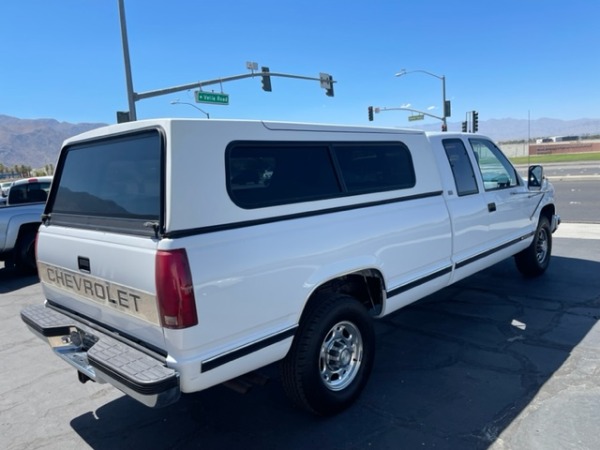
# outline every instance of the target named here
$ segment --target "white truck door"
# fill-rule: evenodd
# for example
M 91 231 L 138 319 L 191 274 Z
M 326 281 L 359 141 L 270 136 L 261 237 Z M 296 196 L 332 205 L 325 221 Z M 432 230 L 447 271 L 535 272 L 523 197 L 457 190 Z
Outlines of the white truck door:
M 536 224 L 532 217 L 539 201 L 539 196 L 530 194 L 525 184 L 515 169 L 503 153 L 492 141 L 478 137 L 468 139 L 479 168 L 483 190 L 483 195 L 489 215 L 489 241 L 495 246 L 501 246 L 520 239 L 535 229 Z
M 474 167 L 464 142 L 459 138 L 446 138 L 441 140 L 447 162 L 440 160 L 440 167 L 444 183 L 445 195 L 453 228 L 453 248 L 454 262 L 458 264 L 468 261 L 486 251 L 489 247 L 489 213 L 485 199 L 481 192 L 481 188 L 477 180 Z M 437 153 L 439 158 L 444 159 L 441 155 Z

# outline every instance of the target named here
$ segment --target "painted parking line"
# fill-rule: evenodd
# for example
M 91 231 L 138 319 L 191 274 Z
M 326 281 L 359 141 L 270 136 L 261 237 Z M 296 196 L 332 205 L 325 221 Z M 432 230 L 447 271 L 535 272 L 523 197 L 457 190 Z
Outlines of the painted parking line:
M 587 239 L 600 239 L 600 224 L 586 223 L 568 223 L 563 222 L 559 226 L 555 233 L 553 235 L 554 238 L 564 238 Z

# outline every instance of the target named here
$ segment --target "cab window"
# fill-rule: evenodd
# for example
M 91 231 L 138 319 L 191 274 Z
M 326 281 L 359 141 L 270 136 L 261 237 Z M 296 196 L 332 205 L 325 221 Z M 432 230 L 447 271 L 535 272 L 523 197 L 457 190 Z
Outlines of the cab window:
M 484 187 L 486 191 L 509 188 L 514 187 L 519 185 L 519 178 L 515 169 L 498 147 L 490 141 L 483 139 L 474 139 L 469 140 L 476 158 L 483 181 Z
M 443 144 L 453 175 L 458 195 L 463 196 L 478 193 L 479 191 L 472 166 L 463 141 L 459 139 L 444 139 Z

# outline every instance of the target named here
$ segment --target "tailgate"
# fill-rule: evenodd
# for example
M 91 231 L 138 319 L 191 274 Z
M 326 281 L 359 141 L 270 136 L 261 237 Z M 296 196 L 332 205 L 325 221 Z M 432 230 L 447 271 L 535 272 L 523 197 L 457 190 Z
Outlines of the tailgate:
M 157 242 L 148 238 L 70 229 L 56 226 L 42 226 L 38 238 L 37 254 L 39 275 L 45 296 L 50 303 L 82 316 L 93 323 L 144 343 L 150 347 L 165 348 L 164 337 L 159 319 L 154 273 Z

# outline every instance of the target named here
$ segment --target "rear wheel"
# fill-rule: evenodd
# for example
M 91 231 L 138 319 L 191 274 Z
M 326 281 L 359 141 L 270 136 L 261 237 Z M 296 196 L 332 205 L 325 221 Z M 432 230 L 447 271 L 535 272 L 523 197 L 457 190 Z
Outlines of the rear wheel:
M 534 238 L 530 246 L 526 249 L 515 255 L 515 260 L 518 270 L 524 275 L 530 277 L 538 276 L 544 273 L 548 266 L 550 261 L 552 246 L 552 235 L 548 219 L 544 216 L 541 216 L 536 230 Z
M 32 230 L 28 230 L 20 235 L 15 248 L 14 262 L 17 269 L 18 270 L 25 273 L 34 273 L 37 269 L 36 265 L 35 248 L 36 231 Z
M 311 412 L 321 415 L 331 415 L 341 411 L 353 403 L 360 394 L 368 379 L 372 368 L 374 359 L 375 339 L 372 320 L 365 307 L 354 298 L 346 295 L 338 295 L 320 301 L 310 309 L 302 321 L 289 353 L 281 363 L 282 383 L 287 394 L 295 404 Z

